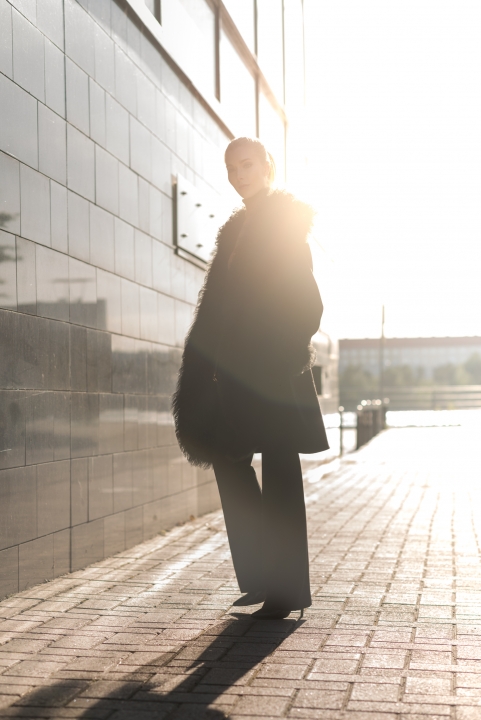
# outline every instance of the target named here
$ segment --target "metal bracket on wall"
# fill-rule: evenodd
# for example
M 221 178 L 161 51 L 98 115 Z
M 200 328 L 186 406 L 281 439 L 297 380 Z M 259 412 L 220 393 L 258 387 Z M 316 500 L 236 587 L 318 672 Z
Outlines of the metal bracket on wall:
M 178 255 L 194 263 L 200 267 L 205 268 L 212 256 L 215 246 L 216 235 L 219 225 L 219 215 L 215 196 L 208 196 L 180 175 L 177 175 L 174 181 L 174 241 Z

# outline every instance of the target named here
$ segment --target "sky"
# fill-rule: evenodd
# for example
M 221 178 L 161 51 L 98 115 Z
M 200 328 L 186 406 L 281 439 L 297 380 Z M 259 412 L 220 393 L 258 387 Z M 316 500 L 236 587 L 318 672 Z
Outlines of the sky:
M 304 191 L 317 210 L 315 254 L 326 308 L 324 327 L 339 337 L 378 337 L 381 329 L 381 307 L 385 305 L 385 333 L 392 337 L 481 335 L 481 2 L 477 0 L 305 0 L 307 56 L 307 166 Z

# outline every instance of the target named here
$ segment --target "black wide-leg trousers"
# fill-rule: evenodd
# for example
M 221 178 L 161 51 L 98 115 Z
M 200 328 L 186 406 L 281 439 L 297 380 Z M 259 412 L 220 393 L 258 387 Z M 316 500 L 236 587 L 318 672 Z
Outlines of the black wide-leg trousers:
M 241 592 L 266 590 L 266 603 L 297 610 L 311 605 L 306 517 L 301 467 L 298 453 L 286 447 L 274 446 L 262 451 L 262 492 L 252 464 L 252 457 L 236 462 L 226 459 L 215 462 L 214 469 L 220 494 L 234 567 Z

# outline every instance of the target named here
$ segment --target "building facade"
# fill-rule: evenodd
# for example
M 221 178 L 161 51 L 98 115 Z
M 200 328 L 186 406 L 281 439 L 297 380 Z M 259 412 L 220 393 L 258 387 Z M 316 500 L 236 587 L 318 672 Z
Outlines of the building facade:
M 192 189 L 195 208 L 203 197 L 219 224 L 230 201 L 221 157 L 229 138 L 243 133 L 267 139 L 283 179 L 289 166 L 286 139 L 286 108 L 303 100 L 303 8 L 299 0 L 13 0 L 0 1 L 0 597 L 89 564 L 135 544 L 175 524 L 219 506 L 213 474 L 188 466 L 175 441 L 170 406 L 183 344 L 206 268 L 206 249 L 180 242 L 179 227 L 186 221 L 175 201 L 176 182 Z M 196 234 L 202 222 L 193 222 Z
M 407 366 L 426 380 L 432 380 L 436 369 L 448 365 L 459 366 L 469 360 L 472 356 L 478 354 L 481 358 L 481 337 L 467 337 L 385 338 L 383 344 L 383 363 L 384 369 Z M 340 339 L 339 344 L 340 351 L 339 368 L 341 375 L 350 367 L 358 367 L 369 373 L 374 377 L 379 377 L 380 365 L 380 339 Z

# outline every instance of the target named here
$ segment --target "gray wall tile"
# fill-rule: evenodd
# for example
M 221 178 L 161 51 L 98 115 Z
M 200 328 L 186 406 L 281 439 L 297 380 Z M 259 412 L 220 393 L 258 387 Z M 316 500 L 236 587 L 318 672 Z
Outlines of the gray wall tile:
M 77 258 L 88 262 L 90 257 L 89 218 L 89 203 L 77 194 L 70 192 L 68 194 L 68 248 L 69 254 Z
M 12 42 L 12 10 L 10 4 L 5 0 L 0 0 L 0 71 L 11 78 L 13 73 Z
M 0 307 L 11 309 L 17 309 L 16 266 L 16 253 L 15 236 L 0 230 Z
M 130 451 L 138 449 L 138 434 L 139 410 L 138 405 L 139 403 L 137 395 L 130 395 L 126 394 L 124 397 L 124 450 L 129 450 Z M 132 457 L 129 464 L 132 469 Z
M 72 526 L 87 522 L 88 518 L 88 458 L 71 459 L 71 522 Z
M 152 155 L 152 183 L 161 191 L 170 196 L 172 195 L 172 180 L 171 178 L 172 172 L 171 151 L 160 141 L 153 137 L 151 141 Z
M 139 286 L 136 284 L 125 279 L 121 279 L 121 304 L 122 326 L 122 334 L 132 337 L 139 337 L 140 333 L 140 309 Z
M 37 310 L 36 305 L 36 244 L 22 238 L 16 237 L 17 275 L 17 300 L 18 310 L 25 313 L 36 314 Z
M 90 14 L 96 21 L 104 31 L 110 34 L 111 24 L 111 4 L 110 0 L 98 0 L 94 3 L 91 3 L 89 8 Z
M 105 92 L 97 83 L 90 78 L 89 83 L 90 122 L 90 135 L 93 140 L 103 146 L 106 144 L 106 115 Z
M 45 97 L 44 49 L 44 37 L 27 19 L 13 9 L 12 21 L 13 29 L 13 78 L 19 85 L 44 103 Z
M 67 573 L 70 571 L 70 553 L 71 549 L 70 545 L 71 533 L 70 528 L 54 533 L 53 537 L 54 545 L 54 578 L 58 577 Z
M 0 106 L 1 110 L 0 133 L 0 149 L 14 156 L 33 167 L 38 167 L 37 126 L 37 100 L 6 77 L 0 74 Z
M 47 387 L 52 390 L 65 390 L 69 388 L 69 327 L 67 323 L 54 321 L 47 321 L 48 330 Z M 36 319 L 38 324 L 41 319 Z
M 119 179 L 118 160 L 113 156 L 98 146 L 97 145 L 95 150 L 96 156 L 96 203 L 110 212 L 116 215 L 119 210 Z
M 109 333 L 89 330 L 87 332 L 87 387 L 90 392 L 112 392 L 112 386 L 111 349 L 112 337 Z
M 151 186 L 141 176 L 138 179 L 139 207 L 139 226 L 142 231 L 148 234 L 150 233 L 150 193 L 149 189 Z
M 140 52 L 141 60 L 137 61 L 142 70 L 151 81 L 156 85 L 160 87 L 161 83 L 161 73 L 162 59 L 155 44 L 146 34 L 141 34 L 140 39 Z
M 114 222 L 113 215 L 100 208 L 92 204 L 90 206 L 90 261 L 96 266 L 108 270 L 114 271 Z
M 150 180 L 152 175 L 152 158 L 151 135 L 150 131 L 131 116 L 130 121 L 130 165 L 133 170 L 148 180 Z
M 113 513 L 113 487 L 112 464 L 112 455 L 102 455 L 95 457 L 89 457 L 89 520 L 94 520 Z
M 21 13 L 34 24 L 36 23 L 36 17 L 37 19 L 36 10 L 36 0 L 10 0 L 11 4 Z
M 125 525 L 126 547 L 130 547 L 143 541 L 143 514 L 142 507 L 135 507 L 125 512 Z
M 0 229 L 6 230 L 15 233 L 20 233 L 20 175 L 19 162 L 13 158 L 3 153 L 0 153 Z
M 103 518 L 96 521 L 78 525 L 71 530 L 71 570 L 74 571 L 100 560 L 104 558 L 104 523 Z
M 54 43 L 63 50 L 64 44 L 64 21 L 63 0 L 43 0 L 37 3 L 37 27 L 42 32 Z
M 149 188 L 149 233 L 155 238 L 162 239 L 162 197 L 160 192 L 154 186 L 150 185 Z
M 20 168 L 21 210 L 21 232 L 22 236 L 47 246 L 50 246 L 50 184 L 48 178 L 27 166 L 22 164 Z
M 89 200 L 94 201 L 95 195 L 94 147 L 94 143 L 88 138 L 69 124 L 67 126 L 67 148 L 68 170 L 67 177 L 68 187 Z
M 39 463 L 45 463 L 52 462 L 54 458 L 53 442 L 54 430 L 54 414 L 53 393 L 47 392 L 29 391 L 26 395 L 25 409 L 26 417 L 26 465 L 32 465 Z
M 74 125 L 85 134 L 88 135 L 90 131 L 89 92 L 89 79 L 87 74 L 68 58 L 66 58 L 66 98 L 67 120 Z
M 140 334 L 143 339 L 154 341 L 159 341 L 158 307 L 157 292 L 148 288 L 140 287 Z
M 90 327 L 97 327 L 97 287 L 96 268 L 90 265 L 69 257 L 69 279 L 70 301 L 70 321 L 74 323 Z
M 98 454 L 98 395 L 94 393 L 72 393 L 71 404 L 71 452 L 72 458 L 92 456 Z
M 164 94 L 160 90 L 156 89 L 155 98 L 155 127 L 153 131 L 154 133 L 161 141 L 166 142 L 166 99 Z
M 173 202 L 170 198 L 163 194 L 162 197 L 162 201 L 163 205 L 162 210 L 162 239 L 164 243 L 169 244 L 174 244 L 173 231 Z
M 185 285 L 186 277 L 185 262 L 177 255 L 173 254 L 171 258 L 171 294 L 176 298 L 183 300 L 185 300 L 186 294 Z
M 0 548 L 12 546 L 35 538 L 37 534 L 37 526 L 36 507 L 37 503 L 36 490 L 36 467 L 21 467 L 0 471 L 0 506 L 2 510 L 0 517 Z
M 69 330 L 69 346 L 70 368 L 70 386 L 72 391 L 87 391 L 87 332 L 85 328 L 70 325 Z
M 137 93 L 136 80 L 138 71 L 135 65 L 119 47 L 115 45 L 115 97 L 134 117 L 137 113 L 137 104 L 136 97 Z
M 21 466 L 25 465 L 25 434 L 26 430 L 25 407 L 25 392 L 16 390 L 0 390 L 0 435 L 2 446 L 2 451 L 0 454 L 0 468 L 3 469 Z
M 108 557 L 124 550 L 125 548 L 125 518 L 124 513 L 121 513 L 110 516 L 104 518 L 104 548 L 105 556 Z
M 135 278 L 137 282 L 152 288 L 152 239 L 144 233 L 136 229 L 135 234 Z
M 193 306 L 178 300 L 175 300 L 175 314 L 176 346 L 183 347 L 185 340 L 185 338 L 191 324 L 193 316 Z
M 160 242 L 152 241 L 153 287 L 166 295 L 171 293 L 171 270 L 173 252 L 172 248 Z
M 123 451 L 123 423 L 124 417 L 123 396 L 118 394 L 108 393 L 99 394 L 99 454 L 118 453 Z
M 123 48 L 127 49 L 127 16 L 124 7 L 117 6 L 116 4 L 111 4 L 111 35 L 115 42 L 119 44 Z
M 42 246 L 37 246 L 36 255 L 37 313 L 42 316 L 60 320 L 69 321 L 69 288 L 68 257 L 62 254 Z
M 175 345 L 175 300 L 167 295 L 162 295 L 160 292 L 157 297 L 158 305 L 159 331 L 158 336 L 159 342 L 165 343 L 165 345 Z
M 54 460 L 62 460 L 70 458 L 70 393 L 62 392 L 64 393 L 56 392 L 54 394 L 53 406 L 54 418 L 53 438 Z
M 65 56 L 56 46 L 47 39 L 45 39 L 45 101 L 47 105 L 57 113 L 65 118 Z
M 133 497 L 133 476 L 132 453 L 128 452 L 123 452 L 113 455 L 113 470 L 114 512 L 118 512 L 132 507 Z
M 119 166 L 119 211 L 120 217 L 135 226 L 138 226 L 139 213 L 138 212 L 138 184 L 137 175 L 121 163 Z
M 123 162 L 129 164 L 129 117 L 127 111 L 108 94 L 106 97 L 106 130 L 107 134 L 106 145 L 107 150 Z
M 94 76 L 94 22 L 80 5 L 74 0 L 65 0 L 65 48 L 66 54 L 86 72 L 91 76 Z
M 114 45 L 112 40 L 103 29 L 96 25 L 94 31 L 95 55 L 95 79 L 101 86 L 111 94 L 115 93 L 115 74 L 114 51 Z
M 19 590 L 22 591 L 34 585 L 53 579 L 53 535 L 49 535 L 20 545 L 19 550 Z
M 99 329 L 107 330 L 111 332 L 121 333 L 121 279 L 116 275 L 97 269 L 97 285 L 98 307 L 100 311 L 97 320 Z
M 18 592 L 18 546 L 0 551 L 0 592 L 2 597 Z
M 115 272 L 119 275 L 133 280 L 135 276 L 134 228 L 118 218 L 115 218 Z
M 40 536 L 70 527 L 70 460 L 43 464 L 37 466 L 37 493 L 38 521 L 37 532 Z
M 50 187 L 51 210 L 50 214 L 51 220 L 51 247 L 64 253 L 68 253 L 68 223 L 67 200 L 67 189 L 51 180 Z
M 66 130 L 65 121 L 55 113 L 44 105 L 40 103 L 38 107 L 39 159 L 39 170 L 46 175 L 65 185 L 66 183 Z
M 137 117 L 142 124 L 147 127 L 154 133 L 156 129 L 156 89 L 152 82 L 142 73 L 138 73 L 137 80 Z

